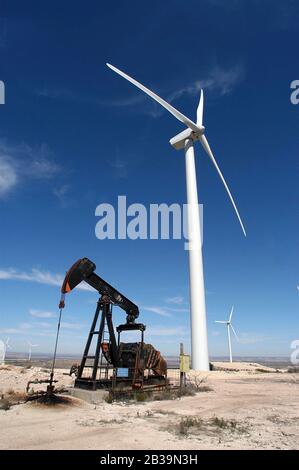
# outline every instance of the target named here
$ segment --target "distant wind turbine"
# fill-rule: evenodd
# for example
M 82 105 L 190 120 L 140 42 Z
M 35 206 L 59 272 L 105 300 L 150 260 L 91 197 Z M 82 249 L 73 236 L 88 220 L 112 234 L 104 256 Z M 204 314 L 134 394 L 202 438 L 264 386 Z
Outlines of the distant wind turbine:
M 5 364 L 5 360 L 7 351 L 9 349 L 11 349 L 11 347 L 9 343 L 10 338 L 7 338 L 5 342 L 1 340 L 0 343 L 0 362 L 1 364 Z
M 246 236 L 245 228 L 234 200 L 229 188 L 214 156 L 205 135 L 205 128 L 203 125 L 203 108 L 204 102 L 203 91 L 201 90 L 200 100 L 197 110 L 196 122 L 190 119 L 160 97 L 133 78 L 109 63 L 106 64 L 109 68 L 140 89 L 161 105 L 178 120 L 188 127 L 170 140 L 170 144 L 177 150 L 185 149 L 185 157 L 187 196 L 189 251 L 190 306 L 191 314 L 191 351 L 192 369 L 200 371 L 209 371 L 209 362 L 207 330 L 204 279 L 202 253 L 202 245 L 196 174 L 194 150 L 194 142 L 199 141 L 211 161 L 223 184 L 230 200 L 245 236 Z
M 232 330 L 237 340 L 238 341 L 239 341 L 238 337 L 234 329 L 231 320 L 232 322 L 232 317 L 234 309 L 234 307 L 233 305 L 230 314 L 229 319 L 225 321 L 215 321 L 215 323 L 227 324 L 228 345 L 229 349 L 229 353 L 230 363 L 232 363 L 233 362 L 232 357 L 232 351 L 231 340 L 230 329 Z
M 30 363 L 31 359 L 32 353 L 32 348 L 39 346 L 35 344 L 33 344 L 28 340 L 27 339 L 27 343 L 29 347 L 28 356 L 28 360 Z

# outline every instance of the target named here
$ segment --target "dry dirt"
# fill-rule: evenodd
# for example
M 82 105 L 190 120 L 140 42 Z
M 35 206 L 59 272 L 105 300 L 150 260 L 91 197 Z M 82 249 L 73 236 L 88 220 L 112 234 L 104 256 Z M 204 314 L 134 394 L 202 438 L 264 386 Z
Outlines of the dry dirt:
M 92 405 L 79 400 L 72 399 L 71 405 L 61 405 L 51 408 L 33 403 L 14 405 L 8 411 L 0 410 L 0 449 L 143 449 L 273 449 L 299 449 L 299 375 L 278 371 L 255 364 L 234 363 L 230 366 L 226 363 L 215 363 L 218 370 L 202 374 L 190 374 L 190 380 L 204 380 L 204 385 L 210 387 L 211 391 L 201 391 L 194 396 L 171 400 L 127 404 L 123 403 Z M 0 395 L 9 392 L 24 392 L 28 380 L 47 378 L 48 374 L 39 368 L 25 369 L 14 366 L 0 366 Z M 72 379 L 64 374 L 66 370 L 58 370 L 56 376 L 59 380 L 59 386 L 71 385 Z

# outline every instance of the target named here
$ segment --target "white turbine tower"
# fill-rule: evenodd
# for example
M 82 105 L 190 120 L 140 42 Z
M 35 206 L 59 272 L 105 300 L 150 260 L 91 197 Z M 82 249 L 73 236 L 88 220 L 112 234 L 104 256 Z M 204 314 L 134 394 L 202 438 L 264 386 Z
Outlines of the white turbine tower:
M 39 346 L 35 344 L 33 344 L 28 340 L 27 339 L 27 343 L 29 347 L 28 356 L 28 360 L 30 363 L 31 359 L 32 353 L 32 348 Z
M 229 351 L 229 358 L 231 363 L 233 362 L 232 357 L 232 351 L 231 340 L 230 329 L 232 330 L 238 342 L 239 339 L 232 324 L 232 317 L 234 309 L 234 307 L 233 305 L 230 314 L 229 319 L 225 321 L 215 321 L 215 323 L 227 324 L 228 345 Z
M 5 364 L 5 360 L 7 351 L 9 349 L 11 349 L 11 347 L 9 343 L 10 338 L 7 338 L 5 342 L 1 340 L 0 343 L 0 364 Z
M 195 162 L 194 155 L 194 142 L 199 140 L 205 151 L 208 155 L 217 171 L 227 192 L 238 218 L 245 236 L 246 232 L 238 211 L 230 191 L 214 157 L 204 133 L 206 128 L 203 125 L 203 92 L 201 89 L 201 95 L 197 111 L 197 123 L 192 121 L 168 103 L 134 79 L 112 65 L 107 64 L 108 67 L 139 88 L 165 108 L 175 117 L 188 127 L 170 140 L 170 143 L 176 150 L 185 149 L 186 182 L 187 188 L 188 216 L 189 258 L 190 294 L 191 320 L 191 347 L 192 367 L 194 370 L 205 371 L 209 370 L 209 362 L 206 319 L 205 297 L 202 252 L 202 246 L 200 222 L 197 187 Z

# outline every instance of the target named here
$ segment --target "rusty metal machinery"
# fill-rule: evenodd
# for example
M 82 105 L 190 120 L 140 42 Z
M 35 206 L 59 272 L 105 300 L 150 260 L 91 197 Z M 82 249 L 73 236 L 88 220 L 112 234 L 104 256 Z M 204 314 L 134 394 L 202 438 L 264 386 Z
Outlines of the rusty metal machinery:
M 167 383 L 167 363 L 160 353 L 152 345 L 144 343 L 144 333 L 146 326 L 142 323 L 136 323 L 139 313 L 139 307 L 101 278 L 94 272 L 96 268 L 95 264 L 86 257 L 77 261 L 68 271 L 64 280 L 61 290 L 62 297 L 59 305 L 61 309 L 65 307 L 65 295 L 70 292 L 83 281 L 99 292 L 100 295 L 80 365 L 71 370 L 76 373 L 75 387 L 95 390 L 99 388 L 114 389 L 128 389 L 140 390 L 147 388 L 164 387 Z M 116 339 L 112 319 L 113 306 L 121 308 L 126 314 L 126 323 L 119 325 L 116 329 L 119 337 Z M 133 331 L 140 333 L 140 341 L 132 343 L 121 342 L 121 333 Z

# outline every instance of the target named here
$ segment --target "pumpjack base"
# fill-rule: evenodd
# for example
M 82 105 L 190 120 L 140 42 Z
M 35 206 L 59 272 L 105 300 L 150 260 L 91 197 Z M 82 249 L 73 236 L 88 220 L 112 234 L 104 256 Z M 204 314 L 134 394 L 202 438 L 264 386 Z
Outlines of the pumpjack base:
M 71 388 L 69 389 L 68 390 L 68 395 L 75 398 L 79 399 L 91 404 L 97 404 L 105 402 L 109 396 L 109 391 L 107 390 L 88 390 L 80 388 Z
M 75 380 L 74 388 L 89 390 L 124 390 L 132 391 L 132 379 L 120 378 L 108 379 L 102 379 L 93 381 L 88 378 L 79 378 Z M 159 389 L 166 388 L 168 385 L 168 380 L 163 376 L 150 376 L 143 379 L 143 383 L 140 387 L 136 386 L 134 390 Z

